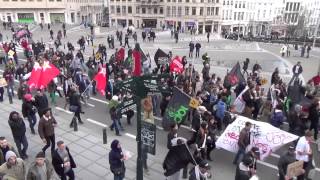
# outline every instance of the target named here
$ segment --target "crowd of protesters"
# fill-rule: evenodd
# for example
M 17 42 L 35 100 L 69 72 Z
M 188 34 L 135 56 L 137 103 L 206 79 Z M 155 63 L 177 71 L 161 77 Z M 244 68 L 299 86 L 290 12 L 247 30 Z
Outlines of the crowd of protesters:
M 77 42 L 81 48 L 77 51 L 72 43 L 67 42 L 67 52 L 62 51 L 61 45 L 62 32 L 66 31 L 64 24 L 55 39 L 53 30 L 48 26 L 50 33 L 50 38 L 55 41 L 55 47 L 46 48 L 43 42 L 33 42 L 28 44 L 30 38 L 22 38 L 18 41 L 4 42 L 2 46 L 6 56 L 0 60 L 4 70 L 3 77 L 8 85 L 0 88 L 0 101 L 3 101 L 4 90 L 6 88 L 10 103 L 13 103 L 15 80 L 19 81 L 17 96 L 22 100 L 22 115 L 14 110 L 10 115 L 9 122 L 18 152 L 6 140 L 4 136 L 0 138 L 1 149 L 0 154 L 1 161 L 0 174 L 17 179 L 49 179 L 52 175 L 54 169 L 61 179 L 69 178 L 74 180 L 74 173 L 72 169 L 76 167 L 75 163 L 68 149 L 62 141 L 55 142 L 55 127 L 57 123 L 50 108 L 56 105 L 56 93 L 66 101 L 65 110 L 69 104 L 69 110 L 74 112 L 74 118 L 82 125 L 81 115 L 83 111 L 81 100 L 85 105 L 90 96 L 97 94 L 94 76 L 104 67 L 108 76 L 105 98 L 120 103 L 134 95 L 119 89 L 116 84 L 130 77 L 133 72 L 133 55 L 129 40 L 130 36 L 137 42 L 137 34 L 128 30 L 122 43 L 123 31 L 117 31 L 116 38 L 120 45 L 116 49 L 113 35 L 107 37 L 108 48 L 115 49 L 115 53 L 108 59 L 106 51 L 107 47 L 103 44 L 99 44 L 97 51 L 86 60 L 83 54 L 89 45 L 93 46 L 93 36 L 81 37 Z M 159 83 L 165 88 L 170 89 L 177 87 L 187 94 L 200 102 L 200 106 L 195 109 L 190 109 L 185 123 L 190 124 L 193 133 L 186 143 L 193 150 L 193 156 L 196 157 L 198 166 L 191 168 L 189 179 L 206 179 L 209 175 L 209 169 L 208 162 L 213 160 L 212 152 L 215 148 L 216 137 L 221 134 L 228 124 L 232 122 L 234 114 L 239 114 L 255 120 L 262 120 L 266 118 L 274 127 L 281 128 L 286 120 L 289 124 L 289 132 L 300 136 L 297 146 L 290 149 L 291 155 L 296 153 L 295 160 L 303 160 L 306 172 L 310 165 L 312 153 L 306 142 L 317 139 L 319 122 L 319 102 L 317 98 L 319 93 L 320 78 L 319 74 L 310 80 L 304 88 L 300 83 L 300 77 L 303 70 L 300 62 L 292 68 L 293 76 L 288 85 L 282 80 L 278 68 L 274 71 L 270 80 L 270 87 L 266 88 L 266 83 L 261 74 L 262 68 L 259 64 L 254 64 L 252 70 L 248 72 L 249 58 L 243 64 L 243 75 L 247 78 L 234 86 L 228 85 L 223 78 L 211 73 L 209 61 L 210 57 L 206 54 L 202 55 L 203 63 L 203 69 L 198 71 L 183 58 L 183 72 L 179 74 L 170 71 L 169 64 L 157 65 L 157 67 L 151 67 L 151 57 L 147 54 L 142 66 L 142 74 L 171 74 L 168 78 L 161 79 Z M 246 127 L 241 131 L 238 144 L 239 150 L 233 162 L 237 166 L 235 180 L 249 180 L 256 172 L 256 162 L 259 158 L 258 150 L 254 146 L 249 152 L 245 151 L 250 142 L 248 138 L 251 124 L 246 122 Z M 32 70 L 36 61 L 41 64 L 47 59 L 61 71 L 60 75 L 52 80 L 45 89 L 38 89 L 35 97 L 27 84 L 28 75 Z M 34 164 L 26 171 L 23 159 L 27 159 L 28 140 L 26 136 L 26 126 L 22 118 L 28 119 L 31 133 L 36 135 L 35 128 L 37 121 L 37 112 L 39 117 L 38 126 L 38 134 L 45 145 L 37 155 Z M 110 167 L 116 179 L 123 179 L 125 174 L 124 160 L 126 159 L 122 152 L 119 141 L 112 141 L 109 157 Z M 171 92 L 151 95 L 154 115 L 163 116 L 172 96 Z M 115 106 L 111 106 L 109 112 L 113 123 L 110 129 L 115 131 L 116 135 L 120 135 L 124 128 Z M 242 96 L 246 106 L 242 112 L 236 112 L 232 100 L 234 96 L 238 96 L 247 88 Z M 168 134 L 168 149 L 172 148 L 172 139 L 178 136 L 180 124 L 173 124 Z M 16 49 L 18 43 L 24 47 L 27 63 L 20 63 Z M 189 42 L 190 49 L 189 57 L 193 57 L 193 51 L 196 47 L 196 57 L 199 57 L 200 43 Z M 141 34 L 143 42 L 147 36 L 150 41 L 154 41 L 155 33 L 151 30 Z M 122 46 L 128 48 L 127 57 L 123 58 L 116 56 Z M 284 164 L 279 163 L 280 179 L 286 179 Z M 52 163 L 46 159 L 46 149 L 51 146 Z M 307 104 L 294 100 L 295 94 L 306 98 Z M 134 111 L 127 111 L 127 124 L 130 126 Z M 175 180 L 179 179 L 181 173 L 177 173 L 166 178 Z M 188 178 L 188 165 L 183 170 L 183 177 Z M 298 95 L 293 93 L 295 86 L 299 87 Z M 169 52 L 167 59 L 172 59 L 174 52 Z M 70 127 L 74 126 L 75 120 L 70 120 Z M 179 36 L 174 34 L 177 43 Z M 140 49 L 137 43 L 134 49 Z M 304 179 L 303 175 L 297 179 Z M 293 148 L 297 151 L 292 152 Z M 48 98 L 45 92 L 49 94 Z

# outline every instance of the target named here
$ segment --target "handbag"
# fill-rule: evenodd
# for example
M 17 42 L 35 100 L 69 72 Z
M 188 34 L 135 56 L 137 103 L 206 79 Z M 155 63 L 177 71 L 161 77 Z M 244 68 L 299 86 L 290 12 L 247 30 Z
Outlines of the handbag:
M 125 168 L 123 162 L 122 165 L 120 167 L 114 168 L 113 167 L 112 172 L 116 175 L 124 175 L 125 173 Z
M 69 107 L 69 111 L 73 112 L 77 112 L 78 110 L 78 106 L 74 105 L 70 105 Z

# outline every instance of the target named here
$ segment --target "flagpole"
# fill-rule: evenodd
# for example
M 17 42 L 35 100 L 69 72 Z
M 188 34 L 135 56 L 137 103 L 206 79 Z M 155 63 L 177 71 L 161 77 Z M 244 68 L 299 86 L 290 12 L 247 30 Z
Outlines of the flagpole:
M 184 144 L 186 147 L 189 153 L 192 158 L 193 161 L 196 166 L 197 164 L 197 163 L 189 149 L 189 148 L 185 142 Z
M 86 88 L 82 94 L 81 92 L 81 96 L 83 96 L 83 95 L 88 89 L 94 80 L 91 80 L 89 84 Z

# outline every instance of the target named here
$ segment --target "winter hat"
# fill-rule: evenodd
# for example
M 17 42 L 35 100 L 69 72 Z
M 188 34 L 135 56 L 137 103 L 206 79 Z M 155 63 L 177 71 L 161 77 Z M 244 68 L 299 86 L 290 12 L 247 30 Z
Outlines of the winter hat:
M 26 101 L 31 101 L 32 97 L 32 95 L 30 94 L 26 94 L 25 93 L 24 98 Z
M 112 97 L 113 102 L 114 101 L 118 101 L 119 99 L 119 97 L 115 95 Z
M 44 152 L 40 151 L 42 152 L 39 152 L 36 156 L 36 158 L 45 158 L 45 156 Z
M 210 169 L 209 163 L 205 160 L 201 160 L 199 164 L 199 167 L 203 168 Z
M 15 153 L 12 151 L 7 151 L 7 152 L 5 156 L 6 162 L 8 162 L 9 158 L 13 157 L 17 157 Z
M 202 106 L 199 106 L 198 109 L 198 111 L 204 112 L 207 111 L 206 107 Z

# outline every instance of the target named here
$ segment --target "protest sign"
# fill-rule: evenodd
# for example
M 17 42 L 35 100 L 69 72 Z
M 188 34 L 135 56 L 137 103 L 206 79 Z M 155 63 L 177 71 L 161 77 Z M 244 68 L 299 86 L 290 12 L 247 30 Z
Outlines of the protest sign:
M 0 78 L 0 87 L 4 87 L 7 86 L 7 82 L 6 82 L 5 78 Z
M 287 170 L 287 176 L 289 176 L 291 178 L 296 177 L 302 174 L 303 173 L 302 168 L 303 170 L 303 161 L 297 161 L 295 162 L 294 162 L 288 165 Z
M 228 125 L 228 126 L 221 136 L 217 139 L 216 146 L 224 149 L 231 152 L 238 152 L 238 144 L 237 144 L 239 137 L 240 132 L 244 127 L 246 122 L 252 122 L 252 127 L 250 131 L 250 144 L 248 147 L 248 151 L 252 147 L 258 147 L 260 151 L 261 159 L 262 159 L 269 155 L 273 151 L 288 143 L 298 139 L 298 136 L 289 133 L 273 126 L 268 123 L 253 120 L 242 116 L 238 116 L 234 122 Z

